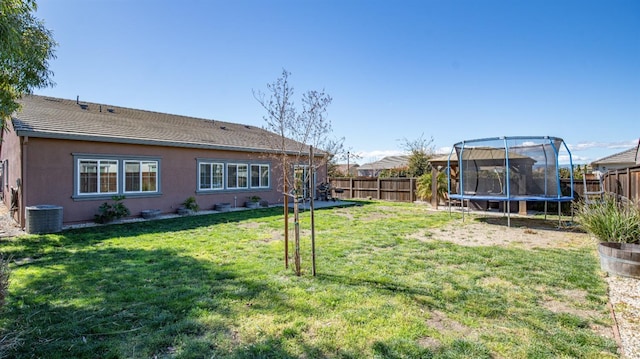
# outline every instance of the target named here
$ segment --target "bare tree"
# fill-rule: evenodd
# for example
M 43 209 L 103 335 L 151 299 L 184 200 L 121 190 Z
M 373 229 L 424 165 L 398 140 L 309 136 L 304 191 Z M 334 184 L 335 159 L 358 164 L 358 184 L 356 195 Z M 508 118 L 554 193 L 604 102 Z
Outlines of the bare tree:
M 408 168 L 408 176 L 418 177 L 430 171 L 430 166 L 429 159 L 433 156 L 434 152 L 433 137 L 425 138 L 423 132 L 417 139 L 411 140 L 403 137 L 402 144 L 403 149 L 409 153 Z
M 313 172 L 316 167 L 326 163 L 328 156 L 328 152 L 322 151 L 316 156 L 310 154 L 313 147 L 322 149 L 333 145 L 328 135 L 332 132 L 331 122 L 327 119 L 327 108 L 333 99 L 323 91 L 307 91 L 301 98 L 302 107 L 299 111 L 293 102 L 294 89 L 289 82 L 290 73 L 284 69 L 280 77 L 273 83 L 267 84 L 267 91 L 268 95 L 260 91 L 253 91 L 254 97 L 267 113 L 264 117 L 265 123 L 265 129 L 278 135 L 270 139 L 267 145 L 272 151 L 272 155 L 279 163 L 282 176 L 279 180 L 279 185 L 284 197 L 285 237 L 285 265 L 288 269 L 288 208 L 289 198 L 294 200 L 295 252 L 294 256 L 296 273 L 300 275 L 298 200 L 304 193 L 305 189 L 304 184 L 313 182 Z M 313 190 L 310 186 L 308 196 L 314 197 Z

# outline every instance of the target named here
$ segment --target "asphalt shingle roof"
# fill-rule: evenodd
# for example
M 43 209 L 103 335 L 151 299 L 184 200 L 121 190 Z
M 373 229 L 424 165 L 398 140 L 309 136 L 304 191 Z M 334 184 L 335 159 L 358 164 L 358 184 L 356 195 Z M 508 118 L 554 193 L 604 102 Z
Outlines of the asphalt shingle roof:
M 234 123 L 140 110 L 87 102 L 32 95 L 26 95 L 21 101 L 23 109 L 14 115 L 12 122 L 17 135 L 24 136 L 84 140 L 104 142 L 146 144 L 181 147 L 207 148 L 259 152 L 269 152 L 281 148 L 275 144 L 282 139 L 277 135 L 258 127 Z M 294 140 L 286 139 L 286 148 L 287 152 L 296 153 L 302 146 L 304 154 L 309 149 Z
M 373 162 L 364 164 L 357 169 L 359 170 L 373 170 L 388 169 L 399 168 L 408 166 L 409 156 L 405 156 L 399 155 L 401 156 L 387 156 L 383 158 L 378 161 Z
M 612 164 L 631 164 L 631 165 L 636 163 L 636 155 L 638 147 L 636 146 L 621 152 L 617 153 L 604 157 L 592 162 L 592 165 L 597 166 L 595 165 Z

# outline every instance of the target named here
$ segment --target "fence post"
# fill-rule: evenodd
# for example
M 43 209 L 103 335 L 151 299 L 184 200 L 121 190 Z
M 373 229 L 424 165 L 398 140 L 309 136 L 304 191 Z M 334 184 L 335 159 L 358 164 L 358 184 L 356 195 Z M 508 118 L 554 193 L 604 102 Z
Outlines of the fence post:
M 353 177 L 350 177 L 349 180 L 349 197 L 350 199 L 354 198 L 354 194 L 353 189 L 354 180 Z
M 417 199 L 415 198 L 414 197 L 415 193 L 414 189 L 415 183 L 415 178 L 411 177 L 410 180 L 410 191 L 409 195 L 410 199 L 410 202 L 413 202 Z
M 432 165 L 431 174 L 431 193 L 432 191 L 431 200 L 431 204 L 433 208 L 437 209 L 438 207 L 438 183 L 437 179 L 438 175 L 438 171 L 436 167 Z
M 381 198 L 381 180 L 379 176 L 377 179 L 377 199 L 380 200 Z
M 630 168 L 628 167 L 627 166 L 626 171 L 627 175 L 626 186 L 625 194 L 627 199 L 631 199 L 631 179 Z

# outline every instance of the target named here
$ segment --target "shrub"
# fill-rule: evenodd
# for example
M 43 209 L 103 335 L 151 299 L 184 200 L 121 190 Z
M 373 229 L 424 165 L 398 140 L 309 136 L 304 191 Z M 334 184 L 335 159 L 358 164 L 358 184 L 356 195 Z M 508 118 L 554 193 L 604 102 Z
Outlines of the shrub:
M 130 215 L 130 210 L 122 202 L 125 198 L 125 196 L 112 196 L 113 203 L 104 202 L 98 209 L 98 214 L 95 215 L 95 222 L 100 223 L 107 223 L 119 218 L 124 217 Z
M 599 240 L 607 242 L 640 243 L 640 210 L 635 203 L 627 201 L 620 201 L 614 195 L 606 194 L 601 201 L 597 201 L 589 203 L 581 202 L 577 205 L 577 217 L 580 225 Z
M 432 175 L 430 172 L 424 174 L 417 179 L 417 191 L 416 193 L 419 198 L 423 200 L 431 200 L 432 194 Z M 437 183 L 437 192 L 438 200 L 442 201 L 445 199 L 448 192 L 448 180 L 446 174 L 443 172 L 439 172 L 436 177 Z
M 192 210 L 190 211 L 197 212 L 199 209 L 199 205 L 198 205 L 195 197 L 191 196 L 192 197 L 188 197 L 182 204 L 183 205 L 185 209 Z

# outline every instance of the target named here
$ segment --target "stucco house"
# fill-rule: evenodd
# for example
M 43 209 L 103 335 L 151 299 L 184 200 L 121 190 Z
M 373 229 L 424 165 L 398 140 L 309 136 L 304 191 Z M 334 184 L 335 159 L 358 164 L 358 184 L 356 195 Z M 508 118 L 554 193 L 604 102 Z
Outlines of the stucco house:
M 271 145 L 278 136 L 259 127 L 113 106 L 80 101 L 29 95 L 22 99 L 22 110 L 14 115 L 3 132 L 0 150 L 0 180 L 2 199 L 20 225 L 25 226 L 25 207 L 47 205 L 62 206 L 65 224 L 93 220 L 99 206 L 116 195 L 126 196 L 124 203 L 135 216 L 148 209 L 158 209 L 163 213 L 174 212 L 189 197 L 194 196 L 201 209 L 212 209 L 216 204 L 225 203 L 240 207 L 252 196 L 258 196 L 272 204 L 282 202 L 282 169 Z M 285 153 L 295 155 L 304 145 L 287 139 Z M 303 159 L 296 173 L 308 171 L 308 159 Z M 318 169 L 316 178 L 325 178 L 326 166 Z
M 600 175 L 610 170 L 622 169 L 634 166 L 639 164 L 640 158 L 638 158 L 638 150 L 640 147 L 640 140 L 637 145 L 624 151 L 607 156 L 594 161 L 590 164 L 595 174 Z
M 368 163 L 362 165 L 357 168 L 357 172 L 358 176 L 367 177 L 378 177 L 381 172 L 387 170 L 392 170 L 394 169 L 399 170 L 408 167 L 409 156 L 405 155 L 401 155 L 397 156 L 387 156 L 377 161 Z

